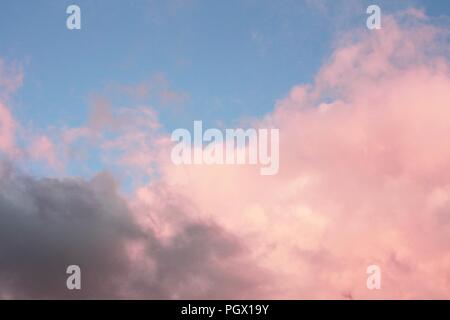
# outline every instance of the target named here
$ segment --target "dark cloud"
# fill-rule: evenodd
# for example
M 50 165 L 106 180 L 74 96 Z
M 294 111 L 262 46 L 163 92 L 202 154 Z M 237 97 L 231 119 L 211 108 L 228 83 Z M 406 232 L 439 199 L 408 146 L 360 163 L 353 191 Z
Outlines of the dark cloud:
M 153 242 L 153 245 L 148 247 L 148 254 L 152 257 L 156 264 L 153 281 L 142 281 L 133 285 L 133 289 L 138 296 L 147 296 L 151 294 L 150 298 L 183 299 L 232 299 L 248 296 L 256 282 L 249 272 L 251 268 L 239 253 L 244 253 L 238 241 L 216 226 L 196 223 L 187 225 L 171 240 L 169 246 L 158 242 Z M 139 279 L 144 278 L 149 273 L 145 271 Z
M 116 297 L 120 278 L 129 269 L 124 244 L 126 239 L 140 237 L 139 231 L 130 219 L 126 203 L 117 196 L 112 179 L 106 174 L 99 175 L 89 182 L 71 179 L 63 180 L 47 179 L 37 180 L 10 171 L 0 180 L 0 292 L 22 298 L 67 298 L 75 296 L 86 297 Z M 79 265 L 82 270 L 82 292 L 68 291 L 66 287 L 66 267 L 73 264 Z
M 243 249 L 239 241 L 213 224 L 193 222 L 186 222 L 167 243 L 158 240 L 152 232 L 144 231 L 135 221 L 126 201 L 118 193 L 114 180 L 106 173 L 98 175 L 89 181 L 78 179 L 36 179 L 17 172 L 13 167 L 1 163 L 0 168 L 0 297 L 7 298 L 43 299 L 52 298 L 62 299 L 83 298 L 212 298 L 238 296 L 253 283 L 243 274 L 240 256 Z M 69 291 L 66 287 L 66 267 L 73 264 L 79 265 L 82 271 L 82 291 Z M 143 256 L 132 260 L 127 252 L 127 243 L 139 242 L 144 244 Z M 146 264 L 151 261 L 151 268 Z

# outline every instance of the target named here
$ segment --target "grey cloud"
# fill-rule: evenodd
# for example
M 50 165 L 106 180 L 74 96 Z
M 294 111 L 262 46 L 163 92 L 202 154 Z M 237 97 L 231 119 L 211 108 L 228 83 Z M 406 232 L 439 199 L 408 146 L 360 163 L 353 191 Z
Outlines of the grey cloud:
M 242 258 L 245 252 L 240 241 L 211 223 L 186 222 L 169 243 L 163 243 L 151 232 L 143 231 L 134 220 L 127 203 L 116 190 L 114 180 L 106 173 L 100 174 L 89 181 L 81 179 L 37 179 L 20 173 L 3 162 L 0 166 L 0 298 L 49 299 L 137 298 L 152 299 L 175 298 L 222 298 L 243 295 L 255 284 L 255 280 L 246 275 Z M 125 245 L 131 241 L 139 241 L 145 244 L 143 261 L 152 261 L 155 267 L 149 268 L 130 260 Z M 66 287 L 66 267 L 73 264 L 80 265 L 82 272 L 82 291 L 69 291 Z M 178 215 L 183 211 L 178 208 Z
M 114 189 L 112 179 L 105 174 L 96 177 L 90 182 L 79 180 L 61 180 L 47 179 L 37 180 L 9 171 L 0 181 L 0 291 L 12 297 L 29 298 L 111 297 L 115 297 L 118 290 L 117 280 L 126 272 L 128 268 L 124 245 L 124 240 L 141 236 L 138 230 L 130 219 L 126 203 L 118 197 Z M 66 290 L 66 267 L 73 264 L 79 265 L 82 270 L 83 290 L 78 292 Z

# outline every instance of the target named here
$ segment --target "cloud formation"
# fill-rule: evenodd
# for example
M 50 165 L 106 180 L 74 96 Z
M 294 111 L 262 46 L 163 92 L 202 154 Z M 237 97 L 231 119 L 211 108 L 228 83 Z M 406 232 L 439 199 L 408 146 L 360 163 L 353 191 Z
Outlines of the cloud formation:
M 243 249 L 239 241 L 213 223 L 185 220 L 177 225 L 177 231 L 168 238 L 159 238 L 152 228 L 144 228 L 136 222 L 127 202 L 118 193 L 115 181 L 106 173 L 99 174 L 90 181 L 79 179 L 36 179 L 20 173 L 7 163 L 2 163 L 0 167 L 0 240 L 2 247 L 0 254 L 0 298 L 44 299 L 103 298 L 166 298 L 234 297 L 236 292 L 244 292 L 251 279 L 238 272 L 240 258 L 234 259 Z M 74 264 L 80 266 L 82 273 L 82 291 L 69 291 L 66 287 L 66 267 Z M 172 214 L 182 218 L 184 208 L 171 203 L 170 199 L 161 198 L 161 202 L 172 210 Z M 155 210 L 147 207 L 150 215 Z
M 15 152 L 15 135 L 16 123 L 9 109 L 0 101 L 0 151 L 10 155 Z
M 8 105 L 8 100 L 13 93 L 22 85 L 23 79 L 23 73 L 21 67 L 14 63 L 9 64 L 0 58 L 0 157 L 2 153 L 8 156 L 16 156 L 18 151 L 16 147 L 16 135 L 17 123 Z
M 194 167 L 175 168 L 169 164 L 163 170 L 168 183 L 196 203 L 203 213 L 216 208 L 212 213 L 219 224 L 236 233 L 251 246 L 255 260 L 276 275 L 271 287 L 271 296 L 289 298 L 448 298 L 450 290 L 448 222 L 450 215 L 449 196 L 450 130 L 450 75 L 448 65 L 448 46 L 445 41 L 449 31 L 432 26 L 423 14 L 414 9 L 394 17 L 384 16 L 383 29 L 379 32 L 360 31 L 346 36 L 318 73 L 313 84 L 295 86 L 287 97 L 278 101 L 275 111 L 251 125 L 280 128 L 280 175 L 273 177 L 259 177 L 252 168 Z M 379 265 L 383 272 L 383 291 L 369 291 L 366 287 L 366 267 L 373 264 Z
M 345 36 L 317 74 L 313 83 L 294 86 L 287 96 L 277 102 L 273 112 L 248 124 L 255 127 L 275 127 L 280 129 L 280 170 L 277 176 L 259 176 L 257 168 L 246 166 L 174 166 L 170 160 L 170 146 L 151 107 L 112 109 L 107 99 L 94 100 L 90 120 L 85 127 L 65 129 L 63 139 L 66 149 L 77 148 L 74 142 L 81 138 L 89 140 L 89 148 L 98 148 L 109 162 L 113 158 L 123 171 L 152 176 L 151 182 L 140 182 L 129 194 L 123 195 L 110 174 L 100 174 L 89 181 L 74 178 L 37 180 L 6 164 L 0 165 L 0 296 L 6 298 L 24 297 L 29 298 L 288 298 L 448 298 L 450 293 L 450 256 L 449 252 L 450 204 L 450 83 L 448 30 L 437 27 L 420 11 L 410 10 L 392 17 L 383 16 L 383 30 L 375 32 L 360 30 Z M 75 294 L 65 289 L 65 266 L 78 263 L 83 271 L 83 290 Z M 380 265 L 382 272 L 382 291 L 369 291 L 366 287 L 366 267 L 373 264 Z M 0 121 L 1 143 L 5 150 L 12 142 L 12 124 L 6 111 Z

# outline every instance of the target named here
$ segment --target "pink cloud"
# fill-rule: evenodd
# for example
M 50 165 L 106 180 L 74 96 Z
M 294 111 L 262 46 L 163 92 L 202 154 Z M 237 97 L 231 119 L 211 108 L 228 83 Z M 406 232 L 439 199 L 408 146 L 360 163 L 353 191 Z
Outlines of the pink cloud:
M 193 166 L 174 167 L 170 162 L 162 165 L 162 180 L 167 188 L 190 200 L 195 209 L 191 214 L 195 218 L 209 217 L 227 230 L 239 236 L 251 250 L 250 258 L 274 276 L 265 289 L 254 293 L 255 297 L 282 298 L 448 298 L 450 293 L 450 259 L 448 234 L 450 230 L 450 75 L 447 61 L 441 53 L 447 50 L 438 40 L 443 30 L 430 26 L 415 12 L 403 14 L 400 18 L 385 17 L 383 29 L 379 32 L 362 31 L 356 38 L 344 41 L 318 73 L 314 84 L 294 87 L 288 97 L 279 101 L 273 113 L 254 125 L 280 127 L 280 174 L 273 177 L 261 177 L 253 167 Z M 379 264 L 383 273 L 382 291 L 369 291 L 366 287 L 366 267 L 372 264 Z M 151 188 L 144 188 L 138 193 L 150 199 L 155 197 Z
M 23 72 L 21 67 L 15 63 L 6 63 L 4 60 L 0 59 L 0 94 L 4 97 L 6 97 L 17 90 L 23 83 Z
M 19 154 L 16 145 L 16 134 L 17 124 L 11 111 L 6 103 L 12 93 L 13 93 L 22 85 L 23 79 L 23 75 L 21 67 L 14 63 L 7 64 L 4 60 L 0 59 L 0 150 L 11 156 Z
M 59 171 L 63 170 L 63 164 L 59 158 L 58 158 L 55 144 L 45 135 L 40 136 L 35 138 L 32 143 L 28 149 L 28 153 L 31 158 L 38 161 L 43 161 L 51 167 Z
M 0 102 L 0 150 L 10 155 L 14 154 L 16 152 L 15 141 L 15 132 L 16 124 L 14 119 L 9 109 L 5 105 Z

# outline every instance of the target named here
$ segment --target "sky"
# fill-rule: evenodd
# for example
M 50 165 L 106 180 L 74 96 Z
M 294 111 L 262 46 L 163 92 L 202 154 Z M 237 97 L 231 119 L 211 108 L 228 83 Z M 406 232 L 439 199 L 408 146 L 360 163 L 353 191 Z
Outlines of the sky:
M 450 145 L 445 137 L 450 133 L 450 87 L 449 54 L 450 2 L 437 0 L 376 1 L 382 11 L 382 29 L 370 31 L 366 27 L 366 8 L 376 2 L 362 0 L 280 0 L 203 1 L 199 0 L 117 0 L 37 1 L 3 0 L 0 12 L 0 246 L 0 298 L 224 298 L 313 299 L 448 298 L 450 294 L 450 238 Z M 202 120 L 205 127 L 227 128 L 248 127 L 280 129 L 280 171 L 275 177 L 261 177 L 252 166 L 175 166 L 170 160 L 170 133 L 177 128 L 192 130 L 193 120 Z M 83 271 L 84 289 L 76 293 L 65 288 L 65 266 L 78 263 Z M 366 289 L 366 267 L 379 264 L 383 275 L 382 290 Z M 66 8 L 73 3 L 81 8 L 81 30 L 66 29 Z
M 23 1 L 5 1 L 2 6 L 1 33 L 2 44 L 0 53 L 5 61 L 20 61 L 26 72 L 26 78 L 20 92 L 17 114 L 25 121 L 30 120 L 39 128 L 61 123 L 79 126 L 88 113 L 87 99 L 110 84 L 139 85 L 160 74 L 164 75 L 173 90 L 185 91 L 189 97 L 184 106 L 183 113 L 175 117 L 168 112 L 160 111 L 164 116 L 164 124 L 169 127 L 184 124 L 199 116 L 212 122 L 223 121 L 229 122 L 243 116 L 260 116 L 272 110 L 275 101 L 287 93 L 290 87 L 296 84 L 310 81 L 333 46 L 337 26 L 342 29 L 360 25 L 365 19 L 365 9 L 370 2 L 323 1 L 285 1 L 280 4 L 273 1 L 222 1 L 202 2 L 194 0 L 154 1 L 139 0 L 125 6 L 122 1 L 79 1 L 83 16 L 83 28 L 78 32 L 69 32 L 65 27 L 66 14 L 60 15 L 71 1 L 38 1 L 31 3 Z M 425 1 L 418 6 L 431 15 L 444 15 L 450 13 L 449 5 L 442 1 Z M 384 1 L 385 11 L 406 8 L 408 1 Z

